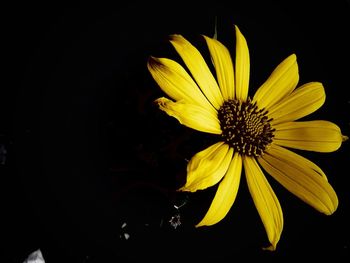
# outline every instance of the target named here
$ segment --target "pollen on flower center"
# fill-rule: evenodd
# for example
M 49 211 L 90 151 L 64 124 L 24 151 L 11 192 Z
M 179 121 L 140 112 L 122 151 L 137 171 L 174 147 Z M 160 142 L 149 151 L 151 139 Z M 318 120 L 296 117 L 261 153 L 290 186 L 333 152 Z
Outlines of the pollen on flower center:
M 258 157 L 263 154 L 266 148 L 273 140 L 275 129 L 272 128 L 270 123 L 271 119 L 268 119 L 267 112 L 265 109 L 259 109 L 255 103 L 252 103 L 250 97 L 245 103 L 235 99 L 225 101 L 218 111 L 218 117 L 220 122 L 222 133 L 221 135 L 228 145 L 229 144 L 236 152 L 238 152 L 243 155 Z

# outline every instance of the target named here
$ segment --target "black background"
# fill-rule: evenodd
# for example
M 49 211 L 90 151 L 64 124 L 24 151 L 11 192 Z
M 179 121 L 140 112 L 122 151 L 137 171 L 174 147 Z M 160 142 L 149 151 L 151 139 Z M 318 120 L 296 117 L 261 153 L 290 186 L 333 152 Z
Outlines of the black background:
M 262 251 L 261 247 L 267 245 L 266 235 L 243 179 L 234 205 L 227 217 L 214 227 L 196 229 L 192 226 L 205 214 L 216 188 L 187 195 L 174 192 L 184 181 L 186 162 L 192 155 L 215 141 L 212 137 L 183 127 L 155 107 L 153 100 L 163 95 L 147 71 L 146 64 L 149 56 L 168 57 L 180 61 L 167 39 L 169 34 L 178 33 L 183 35 L 207 55 L 200 34 L 212 36 L 217 18 L 218 38 L 234 52 L 234 24 L 238 25 L 247 40 L 251 58 L 251 95 L 281 61 L 293 52 L 298 56 L 300 83 L 319 81 L 324 84 L 327 97 L 325 104 L 309 119 L 326 119 L 339 125 L 344 134 L 350 135 L 349 56 L 349 1 L 300 2 L 258 1 L 193 4 L 167 2 L 152 4 L 91 2 L 33 1 L 5 5 L 2 37 L 4 58 L 3 83 L 1 87 L 1 113 L 0 140 L 7 152 L 1 165 L 2 223 L 3 262 L 21 262 L 33 251 L 40 248 L 47 263 L 58 262 L 114 262 L 158 260 L 163 261 L 196 260 L 237 261 L 243 259 L 281 260 L 310 257 L 315 259 L 332 257 L 333 262 L 343 262 L 349 253 L 350 240 L 349 233 L 350 186 L 348 182 L 349 141 L 337 152 L 324 154 L 302 153 L 320 166 L 326 173 L 339 198 L 339 209 L 331 216 L 322 215 L 300 201 L 269 178 L 282 206 L 285 224 L 281 239 L 275 252 Z M 168 222 L 177 210 L 172 206 L 186 203 L 180 210 L 182 224 L 175 230 Z M 122 238 L 125 232 L 131 236 L 127 241 Z

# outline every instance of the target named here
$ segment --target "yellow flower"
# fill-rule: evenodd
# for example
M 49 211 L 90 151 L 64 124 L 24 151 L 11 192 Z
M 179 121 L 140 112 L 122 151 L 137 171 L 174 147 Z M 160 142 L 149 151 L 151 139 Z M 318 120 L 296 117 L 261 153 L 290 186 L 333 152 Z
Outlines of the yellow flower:
M 181 35 L 172 35 L 170 41 L 182 59 L 190 73 L 176 61 L 170 59 L 150 57 L 147 66 L 152 76 L 159 86 L 171 99 L 163 97 L 156 100 L 161 110 L 174 117 L 182 124 L 196 130 L 221 136 L 221 141 L 195 154 L 189 162 L 187 168 L 187 179 L 185 185 L 179 190 L 194 192 L 219 184 L 215 196 L 205 216 L 196 226 L 209 226 L 217 223 L 225 217 L 235 201 L 243 168 L 249 190 L 266 231 L 270 246 L 266 249 L 275 250 L 283 228 L 283 216 L 280 204 L 261 168 L 292 193 L 317 210 L 327 215 L 332 214 L 338 207 L 338 198 L 324 173 L 316 164 L 286 148 L 323 152 L 331 152 L 337 150 L 345 139 L 338 126 L 331 122 L 322 120 L 306 121 L 295 121 L 319 109 L 325 101 L 325 93 L 323 85 L 318 82 L 310 82 L 296 88 L 299 80 L 298 67 L 295 54 L 291 55 L 279 64 L 266 81 L 260 87 L 252 98 L 248 97 L 248 92 L 250 69 L 250 60 L 247 42 L 236 25 L 236 54 L 234 64 L 227 48 L 217 40 L 203 35 L 207 44 L 216 75 L 214 77 L 200 52 Z

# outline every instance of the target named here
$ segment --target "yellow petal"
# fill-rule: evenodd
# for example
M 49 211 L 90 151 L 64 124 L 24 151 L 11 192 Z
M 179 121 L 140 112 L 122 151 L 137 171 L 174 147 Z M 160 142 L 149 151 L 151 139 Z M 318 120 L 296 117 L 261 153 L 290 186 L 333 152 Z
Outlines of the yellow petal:
M 237 153 L 235 153 L 226 174 L 223 179 L 220 183 L 218 187 L 217 191 L 208 211 L 200 223 L 197 224 L 196 227 L 207 225 L 207 226 L 215 224 L 222 220 L 226 215 L 229 211 L 233 204 L 237 195 L 238 190 L 241 176 L 242 166 L 242 160 L 241 156 Z
M 317 210 L 325 214 L 330 215 L 337 209 L 338 203 L 338 199 L 336 193 L 328 182 L 319 172 L 321 169 L 316 166 L 317 171 L 314 168 L 307 165 L 300 159 L 300 156 L 288 150 L 273 144 L 269 149 L 259 160 L 260 165 L 273 177 L 289 191 Z
M 279 64 L 262 86 L 258 89 L 253 98 L 253 102 L 257 102 L 257 105 L 261 108 L 265 108 L 269 110 L 270 107 L 292 92 L 295 88 L 299 80 L 298 67 L 296 59 L 296 55 L 292 54 Z
M 320 152 L 330 152 L 335 151 L 341 146 L 342 140 L 342 135 L 339 127 L 335 124 L 331 122 L 327 121 L 319 120 L 314 121 L 292 122 L 283 123 L 272 126 L 276 129 L 275 136 L 273 140 L 278 145 L 297 149 Z
M 223 98 L 217 83 L 215 79 L 200 52 L 189 42 L 185 38 L 180 35 L 172 35 L 170 41 L 178 53 L 181 57 L 204 94 L 211 103 L 216 109 L 219 109 L 223 102 Z
M 209 110 L 200 106 L 193 104 L 186 103 L 182 101 L 174 102 L 166 98 L 162 97 L 157 99 L 155 103 L 158 103 L 160 109 L 164 111 L 169 115 L 175 118 L 182 124 L 193 129 L 204 132 L 215 134 L 221 134 L 220 122 L 219 121 L 216 114 Z
M 293 160 L 294 163 L 298 163 L 301 167 L 305 167 L 306 169 L 311 170 L 316 174 L 317 174 L 327 181 L 328 180 L 326 175 L 321 168 L 316 165 L 316 164 L 302 156 L 296 153 L 285 148 L 279 146 L 275 144 L 271 144 L 270 148 L 272 148 L 271 152 L 270 152 L 269 147 L 267 151 L 270 153 L 276 153 L 277 149 L 279 151 L 283 151 L 283 155 L 284 155 L 286 160 Z
M 231 161 L 233 154 L 233 149 L 226 144 L 222 142 L 218 142 L 193 156 L 188 164 L 187 169 L 187 180 L 185 186 L 184 186 L 178 190 L 183 191 L 187 191 L 194 192 L 198 190 L 202 190 L 212 186 L 219 182 L 223 177 L 227 171 Z
M 148 62 L 147 66 L 150 72 L 154 79 L 163 91 L 169 96 L 176 101 L 181 100 L 193 104 L 198 104 L 198 105 L 209 109 L 213 107 L 201 91 L 195 82 L 182 66 L 178 63 L 172 60 L 165 58 L 159 58 L 151 57 Z
M 271 247 L 266 248 L 270 250 L 275 250 L 283 229 L 283 216 L 281 207 L 279 202 L 269 183 L 264 175 L 255 159 L 250 157 L 244 157 L 243 161 L 248 187 L 258 212 L 265 228 Z
M 285 97 L 282 101 L 270 107 L 268 112 L 269 118 L 273 119 L 271 123 L 275 124 L 283 122 L 293 121 L 308 115 L 315 111 L 321 107 L 325 101 L 325 93 L 324 88 L 322 84 L 318 82 L 311 82 L 303 85 L 298 88 L 292 92 L 289 96 Z
M 234 86 L 234 72 L 232 60 L 229 52 L 227 48 L 223 44 L 216 40 L 205 36 L 204 37 L 208 46 L 212 61 L 216 71 L 217 78 L 222 95 L 225 100 L 234 99 L 235 95 Z
M 235 26 L 236 34 L 236 56 L 235 60 L 236 74 L 236 83 L 235 87 L 236 91 L 236 99 L 243 101 L 246 101 L 248 94 L 249 87 L 250 71 L 250 59 L 249 52 L 246 40 L 239 30 L 238 26 Z

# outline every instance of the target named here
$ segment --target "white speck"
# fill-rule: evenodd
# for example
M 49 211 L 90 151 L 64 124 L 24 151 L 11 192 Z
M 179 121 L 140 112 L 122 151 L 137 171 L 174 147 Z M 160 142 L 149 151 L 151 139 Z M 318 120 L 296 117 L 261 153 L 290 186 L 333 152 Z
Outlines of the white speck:
M 31 253 L 23 263 L 45 263 L 45 261 L 42 254 L 40 249 L 37 250 Z
M 174 229 L 176 229 L 180 224 L 181 226 L 180 214 L 176 214 L 175 216 L 172 216 L 170 220 L 169 221 L 169 222 Z

